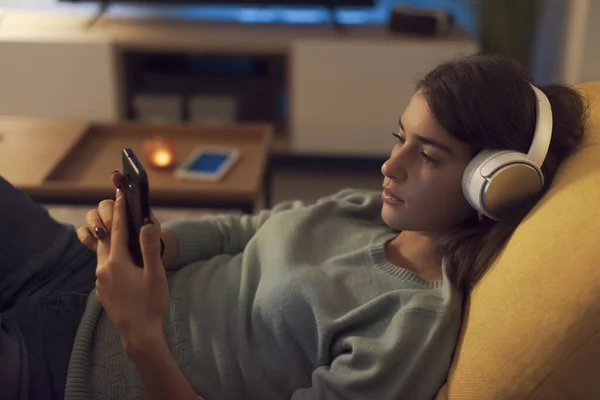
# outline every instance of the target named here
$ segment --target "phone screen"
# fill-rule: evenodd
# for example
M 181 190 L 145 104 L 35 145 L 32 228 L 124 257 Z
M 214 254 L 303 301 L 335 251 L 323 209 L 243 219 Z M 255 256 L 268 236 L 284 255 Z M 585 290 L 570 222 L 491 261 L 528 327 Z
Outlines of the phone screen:
M 132 149 L 123 149 L 123 172 L 125 179 L 125 185 L 123 191 L 127 204 L 127 213 L 129 233 L 128 243 L 130 252 L 134 263 L 139 266 L 143 266 L 142 254 L 139 237 L 142 226 L 145 219 L 150 217 L 149 196 L 149 187 L 147 174 L 144 168 Z
M 228 160 L 229 156 L 228 154 L 218 153 L 201 153 L 187 168 L 187 170 L 197 172 L 210 173 L 214 173 L 218 172 L 226 161 Z

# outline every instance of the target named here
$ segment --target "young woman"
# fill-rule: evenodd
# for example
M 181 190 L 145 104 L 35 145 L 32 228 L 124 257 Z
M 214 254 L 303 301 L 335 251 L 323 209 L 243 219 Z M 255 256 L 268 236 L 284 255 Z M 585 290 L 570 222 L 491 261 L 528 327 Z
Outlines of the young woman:
M 517 64 L 501 57 L 473 56 L 442 64 L 423 78 L 391 137 L 395 142 L 390 158 L 383 164 L 383 192 L 346 190 L 311 205 L 285 203 L 253 216 L 218 216 L 160 224 L 154 219 L 145 225 L 140 236 L 145 268 L 136 268 L 128 254 L 125 204 L 118 188 L 124 181 L 119 172 L 112 175 L 117 201 L 105 200 L 87 214 L 87 225 L 77 230 L 53 221 L 45 211 L 5 181 L 0 181 L 0 292 L 1 334 L 0 386 L 9 398 L 126 399 L 134 398 L 171 399 L 432 399 L 446 378 L 461 326 L 461 299 L 486 271 L 513 231 L 550 184 L 559 164 L 577 145 L 583 133 L 586 106 L 578 92 L 557 84 L 536 89 Z M 527 153 L 537 132 L 545 129 L 552 137 L 541 169 L 545 178 L 540 191 L 502 212 L 501 218 L 473 208 L 462 187 L 470 162 L 484 150 L 514 150 Z M 551 108 L 540 109 L 539 102 L 546 98 Z

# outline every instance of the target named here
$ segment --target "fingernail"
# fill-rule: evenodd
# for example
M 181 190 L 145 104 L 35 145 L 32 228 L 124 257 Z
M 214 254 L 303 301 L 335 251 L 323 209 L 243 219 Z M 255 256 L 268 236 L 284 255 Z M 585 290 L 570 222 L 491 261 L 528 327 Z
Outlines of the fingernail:
M 122 190 L 119 188 L 117 188 L 116 191 L 116 199 L 120 198 L 122 194 Z
M 111 176 L 115 174 L 121 172 L 118 170 L 114 170 L 111 172 Z
M 104 239 L 107 235 L 106 231 L 103 228 L 99 227 L 95 227 L 94 229 L 97 235 L 100 239 Z
M 153 222 L 151 218 L 149 217 L 147 218 L 145 218 L 143 222 L 143 225 L 153 225 Z

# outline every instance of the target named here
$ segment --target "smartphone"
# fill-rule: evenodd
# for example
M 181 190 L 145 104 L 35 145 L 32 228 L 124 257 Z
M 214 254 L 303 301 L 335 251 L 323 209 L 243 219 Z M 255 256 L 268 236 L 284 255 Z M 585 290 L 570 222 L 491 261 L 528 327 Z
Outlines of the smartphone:
M 129 232 L 128 243 L 130 253 L 135 264 L 143 268 L 142 253 L 139 238 L 143 222 L 146 218 L 150 218 L 149 189 L 148 177 L 146 171 L 133 150 L 129 148 L 124 148 L 122 154 L 123 173 L 125 180 L 125 185 L 122 189 L 127 205 L 127 216 Z

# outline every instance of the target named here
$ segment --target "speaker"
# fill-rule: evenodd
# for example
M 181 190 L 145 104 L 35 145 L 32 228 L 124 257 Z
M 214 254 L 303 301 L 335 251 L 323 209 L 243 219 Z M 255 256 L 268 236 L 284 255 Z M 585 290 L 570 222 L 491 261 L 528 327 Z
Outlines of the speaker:
M 393 9 L 390 17 L 389 26 L 390 31 L 394 33 L 413 34 L 425 36 L 434 36 L 448 33 L 454 25 L 454 19 L 452 15 L 442 10 L 426 9 L 419 9 L 411 7 L 400 6 Z

